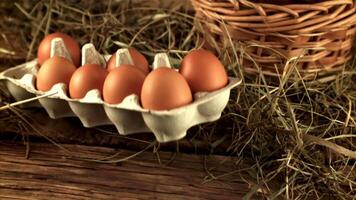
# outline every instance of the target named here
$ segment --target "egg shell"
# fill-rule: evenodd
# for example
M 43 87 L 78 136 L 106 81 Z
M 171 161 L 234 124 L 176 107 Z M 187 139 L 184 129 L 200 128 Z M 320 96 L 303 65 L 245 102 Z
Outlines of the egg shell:
M 135 94 L 140 97 L 142 85 L 145 78 L 145 74 L 139 69 L 134 66 L 130 65 L 120 65 L 118 68 L 112 69 L 106 78 L 104 84 L 103 91 L 103 95 L 104 101 L 110 104 L 116 104 L 121 102 L 126 97 L 132 94 Z
M 209 51 L 201 49 L 197 49 L 190 52 L 184 57 L 180 67 L 179 71 L 184 77 L 187 81 L 193 93 L 200 92 L 211 92 L 222 88 L 227 85 L 228 81 L 228 77 L 224 67 L 217 57 Z
M 77 69 L 73 74 L 70 81 L 69 88 L 70 97 L 72 98 L 79 99 L 84 97 L 90 90 L 97 89 L 101 92 L 103 91 L 103 85 L 108 72 L 98 64 L 85 64 Z
M 141 101 L 144 108 L 155 110 L 168 110 L 186 105 L 192 102 L 192 94 L 188 84 L 182 75 L 173 69 L 166 67 L 160 67 L 160 68 L 153 70 L 146 78 L 143 84 L 141 95 Z
M 62 38 L 67 49 L 75 66 L 80 66 L 80 47 L 78 43 L 70 36 L 66 34 L 58 32 L 47 35 L 44 39 L 40 42 L 37 53 L 38 62 L 40 66 L 48 59 L 50 58 L 51 46 L 51 40 L 55 38 Z
M 55 84 L 59 83 L 63 83 L 68 86 L 72 75 L 76 69 L 76 68 L 71 62 L 64 58 L 56 56 L 53 57 L 48 59 L 42 64 L 42 65 L 37 74 L 37 78 L 36 85 L 37 89 L 41 91 L 47 91 L 51 89 Z
M 134 48 L 128 48 L 128 50 L 131 56 L 133 63 L 133 65 L 141 70 L 146 74 L 150 73 L 149 72 L 149 65 L 147 59 L 138 51 Z M 114 53 L 110 58 L 107 63 L 107 69 L 110 71 L 116 68 L 116 53 Z

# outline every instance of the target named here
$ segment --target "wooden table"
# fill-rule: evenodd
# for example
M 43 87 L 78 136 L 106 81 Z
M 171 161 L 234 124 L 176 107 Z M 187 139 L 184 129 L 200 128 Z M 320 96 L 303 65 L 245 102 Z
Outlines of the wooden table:
M 240 199 L 249 191 L 248 186 L 241 178 L 238 173 L 233 173 L 236 168 L 228 157 L 215 155 L 211 156 L 164 152 L 154 153 L 150 149 L 130 159 L 115 163 L 101 163 L 103 158 L 118 154 L 110 160 L 120 160 L 138 152 L 133 151 L 103 147 L 70 144 L 66 145 L 61 144 L 62 149 L 50 143 L 31 143 L 26 147 L 25 143 L 0 140 L 0 199 L 130 199 Z M 30 151 L 26 160 L 26 149 Z M 92 160 L 102 160 L 101 162 Z

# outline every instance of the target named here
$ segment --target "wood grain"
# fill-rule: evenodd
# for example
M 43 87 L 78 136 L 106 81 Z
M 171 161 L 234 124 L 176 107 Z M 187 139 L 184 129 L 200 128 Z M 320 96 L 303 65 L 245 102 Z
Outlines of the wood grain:
M 22 116 L 26 118 L 27 122 L 37 129 L 36 131 L 9 110 L 5 112 L 0 113 L 0 138 L 12 138 L 16 137 L 20 140 L 22 140 L 22 135 L 27 135 L 31 137 L 31 141 L 49 141 L 44 138 L 50 138 L 59 143 L 66 143 L 101 146 L 119 146 L 131 150 L 136 150 L 141 149 L 147 143 L 155 140 L 154 135 L 151 133 L 134 134 L 129 136 L 125 136 L 119 135 L 117 131 L 113 125 L 90 128 L 85 128 L 77 118 L 73 118 L 51 119 L 43 109 L 23 109 L 19 111 Z M 199 135 L 198 131 L 199 127 L 195 126 L 188 130 L 187 137 L 177 142 L 164 143 L 160 145 L 160 149 L 168 151 L 176 151 L 178 146 L 180 152 L 191 153 L 201 153 L 230 154 L 226 151 L 231 143 L 230 135 L 227 135 L 223 141 L 221 137 L 224 133 L 216 133 L 208 139 L 203 135 Z M 215 140 L 222 140 L 221 141 L 220 145 L 215 146 L 215 148 L 213 152 L 211 145 Z
M 84 160 L 77 157 L 89 157 L 93 159 L 99 159 L 120 152 L 118 158 L 123 158 L 136 153 L 125 150 L 116 150 L 112 148 L 77 145 L 61 145 L 72 153 L 69 153 L 53 145 L 44 143 L 34 143 L 29 146 L 31 150 L 29 159 L 25 159 L 26 147 L 20 143 L 5 141 L 0 141 L 0 199 L 120 199 L 241 199 L 243 195 L 249 191 L 248 186 L 237 173 L 211 181 L 203 183 L 208 174 L 207 170 L 216 176 L 228 173 L 237 169 L 231 161 L 233 158 L 221 156 L 205 156 L 182 154 L 174 154 L 166 152 L 159 153 L 160 163 L 158 162 L 157 155 L 151 152 L 145 152 L 129 160 L 116 164 L 107 164 Z

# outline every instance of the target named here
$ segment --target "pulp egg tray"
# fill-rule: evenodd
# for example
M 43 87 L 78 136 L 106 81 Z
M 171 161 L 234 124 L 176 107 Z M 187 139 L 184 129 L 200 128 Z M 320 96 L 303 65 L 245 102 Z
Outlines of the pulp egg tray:
M 194 94 L 194 101 L 188 105 L 169 110 L 161 111 L 150 110 L 142 108 L 136 95 L 127 96 L 120 104 L 109 104 L 103 101 L 99 90 L 90 90 L 83 99 L 71 99 L 67 94 L 67 88 L 65 84 L 61 83 L 56 84 L 47 92 L 38 91 L 35 86 L 36 76 L 38 69 L 38 64 L 36 59 L 31 61 L 9 69 L 0 73 L 0 78 L 6 85 L 12 96 L 18 101 L 36 97 L 39 98 L 26 104 L 29 107 L 43 107 L 52 119 L 77 116 L 85 127 L 92 127 L 111 124 L 115 125 L 119 133 L 123 135 L 146 132 L 153 132 L 158 142 L 167 142 L 181 139 L 185 136 L 188 129 L 193 126 L 201 123 L 214 121 L 220 118 L 222 112 L 228 102 L 231 89 L 237 86 L 241 83 L 241 79 L 233 78 L 229 78 L 229 83 L 223 88 L 210 93 L 204 92 Z M 105 67 L 105 62 L 110 56 L 102 56 L 97 52 L 92 44 L 85 44 L 82 49 L 82 64 L 91 63 L 100 64 Z M 52 42 L 51 56 L 58 55 L 70 59 L 62 40 L 55 38 Z M 121 49 L 117 51 L 116 64 L 128 64 L 133 63 L 127 49 Z M 166 54 L 157 54 L 154 60 L 153 69 L 160 67 L 170 67 L 169 59 Z

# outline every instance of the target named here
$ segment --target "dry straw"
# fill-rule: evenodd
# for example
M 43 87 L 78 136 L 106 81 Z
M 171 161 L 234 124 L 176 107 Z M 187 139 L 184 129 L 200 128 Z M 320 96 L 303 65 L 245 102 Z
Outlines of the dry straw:
M 224 180 L 225 177 L 242 178 L 251 186 L 251 191 L 245 196 L 246 200 L 256 194 L 271 199 L 353 199 L 355 195 L 356 181 L 355 159 L 356 97 L 355 87 L 356 75 L 356 60 L 352 60 L 341 67 L 341 71 L 330 80 L 319 79 L 312 83 L 304 81 L 299 66 L 303 58 L 295 58 L 283 63 L 283 73 L 275 80 L 261 72 L 258 76 L 244 76 L 244 85 L 233 92 L 229 103 L 220 120 L 193 128 L 184 140 L 194 144 L 209 143 L 210 152 L 233 156 L 236 170 L 223 174 L 217 174 L 206 165 L 207 175 L 203 182 Z M 103 53 L 112 53 L 118 48 L 132 45 L 151 59 L 154 53 L 168 52 L 174 65 L 178 67 L 179 61 L 190 49 L 200 47 L 204 40 L 208 40 L 229 71 L 230 76 L 243 76 L 244 58 L 249 57 L 254 66 L 261 68 L 259 62 L 246 49 L 234 44 L 232 35 L 226 37 L 226 48 L 220 48 L 219 40 L 215 42 L 204 28 L 204 21 L 197 21 L 194 26 L 194 13 L 185 7 L 185 1 L 175 1 L 165 8 L 157 8 L 155 4 L 147 1 L 110 1 L 106 3 L 94 1 L 54 1 L 50 2 L 42 1 L 30 3 L 29 0 L 11 7 L 4 1 L 0 3 L 1 9 L 6 11 L 7 20 L 0 24 L 1 29 L 16 33 L 28 49 L 28 58 L 35 57 L 35 48 L 45 33 L 59 30 L 71 34 L 83 44 L 90 41 Z M 19 133 L 32 132 L 43 135 L 40 123 L 33 120 L 20 109 L 12 108 L 0 112 L 0 132 L 6 131 Z M 116 155 L 111 157 L 93 160 L 101 162 L 113 162 L 126 160 Z M 1 102 L 6 105 L 11 101 L 1 89 Z M 138 151 L 151 149 L 152 141 L 146 141 Z M 21 52 L 17 48 L 0 47 L 8 52 Z M 159 156 L 159 145 L 154 145 L 156 152 Z M 72 157 L 78 159 L 72 151 L 67 153 Z M 287 82 L 292 75 L 296 81 Z M 272 52 L 277 50 L 273 47 L 268 47 Z M 48 138 L 51 141 L 61 148 L 61 145 Z M 2 37 L 11 37 L 3 32 Z M 96 129 L 104 134 L 110 134 L 103 131 Z M 228 27 L 224 22 L 221 27 Z

